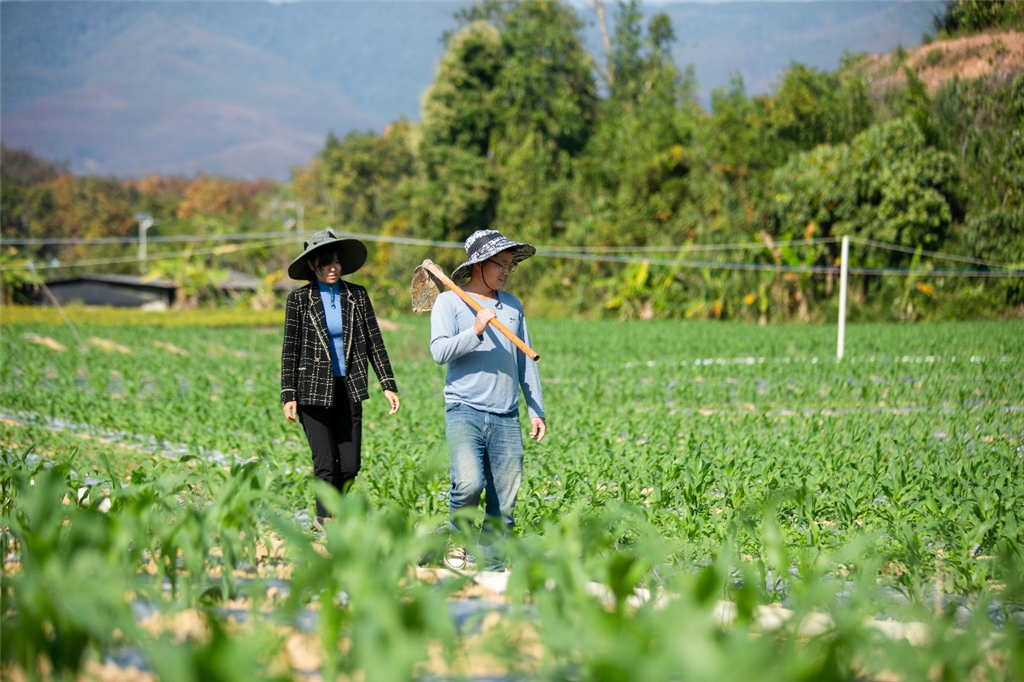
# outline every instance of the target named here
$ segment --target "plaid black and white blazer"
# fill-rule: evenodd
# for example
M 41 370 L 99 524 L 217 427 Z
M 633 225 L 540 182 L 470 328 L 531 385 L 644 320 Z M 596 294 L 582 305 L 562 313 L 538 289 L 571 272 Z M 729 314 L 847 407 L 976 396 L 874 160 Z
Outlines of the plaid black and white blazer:
M 287 298 L 281 372 L 281 404 L 294 400 L 303 405 L 332 406 L 334 380 L 325 313 L 318 287 L 313 282 L 291 292 Z M 397 386 L 372 305 L 364 287 L 340 280 L 341 292 L 346 373 L 352 400 L 361 401 L 369 397 L 367 363 L 372 364 L 382 389 L 397 392 Z

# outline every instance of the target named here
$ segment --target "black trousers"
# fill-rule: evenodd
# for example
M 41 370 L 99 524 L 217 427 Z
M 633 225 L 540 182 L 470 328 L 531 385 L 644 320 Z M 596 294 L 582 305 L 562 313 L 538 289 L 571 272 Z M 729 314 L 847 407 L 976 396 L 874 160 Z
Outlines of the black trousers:
M 361 467 L 361 437 L 362 407 L 360 401 L 352 401 L 346 377 L 335 377 L 333 405 L 329 407 L 298 405 L 298 418 L 304 429 L 311 449 L 315 477 L 330 484 L 342 494 L 350 487 Z M 316 515 L 320 517 L 330 516 L 318 497 L 316 503 Z

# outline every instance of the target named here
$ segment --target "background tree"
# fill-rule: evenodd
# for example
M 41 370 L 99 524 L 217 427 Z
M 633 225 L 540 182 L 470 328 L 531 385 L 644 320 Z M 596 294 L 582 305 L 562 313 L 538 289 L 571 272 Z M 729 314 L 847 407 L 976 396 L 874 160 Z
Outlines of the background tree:
M 1024 29 L 1024 4 L 1013 0 L 947 0 L 943 12 L 933 16 L 933 24 L 940 36 L 954 36 L 966 33 L 973 33 L 996 27 Z
M 872 111 L 863 80 L 855 77 L 842 78 L 836 73 L 823 72 L 795 62 L 787 69 L 773 99 L 767 116 L 779 140 L 792 151 L 808 150 L 819 144 L 835 144 L 845 142 L 866 128 L 872 120 Z
M 133 193 L 134 211 L 141 213 L 150 214 L 161 226 L 176 219 L 177 212 L 183 200 L 186 189 L 193 180 L 183 176 L 164 176 L 157 174 L 137 178 L 127 178 L 123 182 Z
M 372 133 L 349 133 L 339 144 L 327 146 L 321 156 L 326 180 L 324 190 L 330 197 L 332 223 L 339 227 L 356 226 L 361 230 L 379 232 L 384 223 L 393 215 L 399 203 L 394 189 L 414 174 L 414 159 L 409 146 L 410 124 L 404 120 L 388 126 L 383 135 Z
M 618 74 L 613 94 L 601 103 L 595 131 L 578 163 L 579 173 L 575 195 L 583 198 L 582 205 L 574 206 L 574 213 L 598 216 L 605 212 L 617 217 L 614 221 L 586 221 L 585 234 L 574 231 L 570 240 L 582 244 L 622 244 L 624 239 L 636 244 L 667 244 L 686 239 L 690 224 L 687 208 L 692 201 L 687 180 L 691 170 L 694 121 L 700 116 L 695 98 L 691 74 L 682 75 L 672 62 L 669 51 L 671 32 L 661 28 L 665 15 L 656 15 L 651 21 L 644 41 L 637 40 L 635 23 L 639 17 L 635 3 L 621 7 L 612 50 Z
M 949 247 L 951 251 L 995 262 L 1024 264 L 1024 125 L 1024 72 L 1008 78 L 993 77 L 971 81 L 957 79 L 946 83 L 934 97 L 933 113 L 939 146 L 954 155 L 965 181 L 965 220 L 954 230 Z M 993 300 L 973 304 L 1016 307 L 1024 306 L 1024 279 L 1004 278 L 992 283 Z
M 176 211 L 176 218 L 186 219 L 198 216 L 210 216 L 217 215 L 237 218 L 247 213 L 251 214 L 255 212 L 259 195 L 270 189 L 270 184 L 264 180 L 246 181 L 200 175 L 190 181 L 184 189 L 181 201 Z
M 40 222 L 54 211 L 53 194 L 46 185 L 67 172 L 66 167 L 35 156 L 28 150 L 7 148 L 0 141 L 0 235 L 10 238 L 44 237 Z
M 495 132 L 493 139 L 493 155 L 500 181 L 495 226 L 520 235 L 524 239 L 543 243 L 551 239 L 555 225 L 562 220 L 569 200 L 570 182 L 573 172 L 572 160 L 583 151 L 593 131 L 597 102 L 593 60 L 583 47 L 579 34 L 583 24 L 572 8 L 557 2 L 538 0 L 510 4 L 500 25 L 502 66 L 497 78 L 494 98 Z
M 867 129 L 848 144 L 826 145 L 795 155 L 773 174 L 770 191 L 776 197 L 768 217 L 773 233 L 783 235 L 801 234 L 809 224 L 816 225 L 821 236 L 850 235 L 910 247 L 940 250 L 954 221 L 963 218 L 960 181 L 953 156 L 927 145 L 923 133 L 907 118 Z M 906 255 L 888 251 L 888 265 L 907 262 Z
M 475 230 L 490 227 L 493 221 L 497 196 L 492 144 L 495 121 L 494 95 L 502 60 L 500 32 L 493 24 L 475 18 L 448 39 L 448 47 L 438 67 L 434 83 L 424 96 L 422 132 L 419 146 L 420 180 L 414 192 L 413 210 L 420 235 L 431 239 L 456 240 L 463 239 Z
M 621 102 L 629 102 L 635 100 L 639 93 L 642 83 L 643 60 L 642 51 L 642 15 L 638 0 L 631 0 L 627 3 L 619 2 L 610 53 L 610 65 L 609 70 L 613 77 L 610 81 L 608 87 L 611 99 Z

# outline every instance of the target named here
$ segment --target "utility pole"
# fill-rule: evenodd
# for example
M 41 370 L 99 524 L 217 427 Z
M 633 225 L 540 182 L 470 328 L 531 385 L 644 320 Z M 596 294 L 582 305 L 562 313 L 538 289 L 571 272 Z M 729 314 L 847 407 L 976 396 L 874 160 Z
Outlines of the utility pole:
M 146 253 L 146 231 L 156 223 L 150 214 L 142 212 L 134 214 L 139 226 L 139 238 L 138 257 L 140 270 L 140 274 L 146 274 L 147 270 Z
M 281 203 L 280 205 L 285 208 L 290 208 L 295 210 L 296 214 L 296 218 L 290 218 L 284 223 L 286 231 L 290 231 L 292 227 L 296 227 L 300 235 L 304 232 L 304 206 L 302 202 L 290 201 Z

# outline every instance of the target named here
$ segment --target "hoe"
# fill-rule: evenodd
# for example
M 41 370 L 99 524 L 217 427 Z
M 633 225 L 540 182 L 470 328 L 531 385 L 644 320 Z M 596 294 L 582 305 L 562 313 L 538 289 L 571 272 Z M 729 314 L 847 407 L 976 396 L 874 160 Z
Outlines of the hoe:
M 414 312 L 426 312 L 432 310 L 434 303 L 442 288 L 442 284 L 448 287 L 473 309 L 479 312 L 483 307 L 460 287 L 453 282 L 437 265 L 427 258 L 420 265 L 415 268 L 412 279 L 412 306 Z M 539 361 L 539 355 L 497 319 L 491 319 L 489 323 L 512 342 L 530 358 L 535 361 Z

